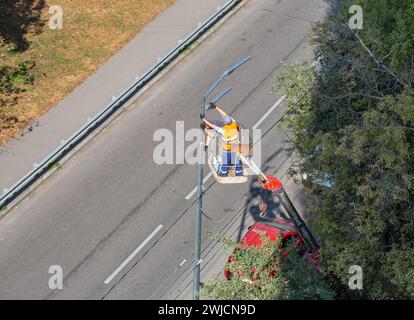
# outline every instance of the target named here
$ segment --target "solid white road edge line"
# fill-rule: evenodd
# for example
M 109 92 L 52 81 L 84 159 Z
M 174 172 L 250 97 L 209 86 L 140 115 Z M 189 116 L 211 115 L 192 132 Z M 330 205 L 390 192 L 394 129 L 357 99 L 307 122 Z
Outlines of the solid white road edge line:
M 105 284 L 109 284 L 119 273 L 146 245 L 163 227 L 163 225 L 159 225 L 139 246 L 124 260 L 121 264 L 104 282 Z
M 262 116 L 252 128 L 253 129 L 257 129 L 271 113 L 285 100 L 286 96 L 282 96 L 266 113 Z

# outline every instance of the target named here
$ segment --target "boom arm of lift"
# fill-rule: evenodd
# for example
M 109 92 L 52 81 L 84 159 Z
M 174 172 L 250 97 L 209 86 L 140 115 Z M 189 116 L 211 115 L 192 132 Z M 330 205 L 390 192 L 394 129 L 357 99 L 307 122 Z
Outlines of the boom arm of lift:
M 299 214 L 286 192 L 283 186 L 279 180 L 271 176 L 267 176 L 267 182 L 261 182 L 264 189 L 271 191 L 278 199 L 281 204 L 287 213 L 292 222 L 297 229 L 297 231 L 302 238 L 305 244 L 310 252 L 314 252 L 319 249 L 319 245 L 308 227 Z
M 271 176 L 266 176 L 260 169 L 251 159 L 246 157 L 241 154 L 238 154 L 242 162 L 246 165 L 256 174 L 258 179 L 261 183 L 263 188 L 272 192 L 273 195 L 277 197 L 280 203 L 283 207 L 303 240 L 306 246 L 311 253 L 318 251 L 320 247 L 315 238 L 306 224 L 301 217 L 293 204 L 287 194 L 281 182 L 277 179 Z

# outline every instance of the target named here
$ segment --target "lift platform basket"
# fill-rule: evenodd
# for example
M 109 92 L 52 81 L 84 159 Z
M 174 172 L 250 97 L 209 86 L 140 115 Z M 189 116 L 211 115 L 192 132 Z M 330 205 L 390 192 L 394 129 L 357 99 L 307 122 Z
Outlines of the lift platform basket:
M 229 165 L 223 164 L 224 143 L 222 139 L 216 134 L 210 141 L 208 148 L 208 164 L 217 182 L 223 184 L 239 184 L 248 182 L 248 176 L 254 174 L 249 167 L 245 165 L 243 161 L 240 160 L 240 154 L 246 157 L 250 157 L 251 151 L 251 144 L 236 144 L 232 146 L 231 152 L 233 153 L 232 157 L 234 161 Z M 220 174 L 221 170 L 226 165 L 226 169 L 225 171 L 229 173 L 224 176 Z M 237 175 L 236 170 L 242 169 L 243 170 L 242 175 Z M 236 163 L 238 160 L 240 161 L 236 166 Z

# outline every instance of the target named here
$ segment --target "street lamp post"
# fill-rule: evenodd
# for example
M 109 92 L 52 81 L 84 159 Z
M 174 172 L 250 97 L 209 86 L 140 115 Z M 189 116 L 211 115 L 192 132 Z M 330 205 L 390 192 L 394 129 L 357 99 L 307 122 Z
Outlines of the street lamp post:
M 252 56 L 247 56 L 238 63 L 227 70 L 223 74 L 209 89 L 203 96 L 201 105 L 200 116 L 200 127 L 202 131 L 202 138 L 199 147 L 198 172 L 197 199 L 197 203 L 195 227 L 195 251 L 194 266 L 193 289 L 192 296 L 193 300 L 199 300 L 200 282 L 201 258 L 201 247 L 202 213 L 203 183 L 203 166 L 205 158 L 205 139 L 203 127 L 203 121 L 205 117 L 206 108 L 209 108 L 210 103 L 207 104 L 207 100 L 209 96 L 220 83 L 222 82 L 239 67 L 250 60 Z M 218 96 L 211 101 L 211 103 L 215 104 L 231 90 L 231 88 L 226 88 Z

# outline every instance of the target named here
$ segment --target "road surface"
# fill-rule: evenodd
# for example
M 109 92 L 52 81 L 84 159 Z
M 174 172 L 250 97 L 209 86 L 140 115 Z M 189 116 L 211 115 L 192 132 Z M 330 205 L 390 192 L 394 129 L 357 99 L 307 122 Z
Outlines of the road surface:
M 0 299 L 186 299 L 191 298 L 191 272 L 193 268 L 195 196 L 188 197 L 196 185 L 196 166 L 184 164 L 158 166 L 153 162 L 153 149 L 159 143 L 153 141 L 154 130 L 165 128 L 175 132 L 177 121 L 184 121 L 185 129 L 198 127 L 200 96 L 225 69 L 250 53 L 254 59 L 241 68 L 225 85 L 233 87 L 233 91 L 223 99 L 221 106 L 246 127 L 252 127 L 257 123 L 263 134 L 286 112 L 282 104 L 278 104 L 271 113 L 267 111 L 281 98 L 271 94 L 272 83 L 282 63 L 290 63 L 303 58 L 309 59 L 312 55 L 306 40 L 311 21 L 319 20 L 324 15 L 324 3 L 319 0 L 250 0 L 196 49 L 146 92 L 134 101 L 133 105 L 89 143 L 38 189 L 0 221 Z M 207 190 L 204 200 L 202 281 L 220 273 L 227 253 L 207 236 L 207 232 L 224 233 L 236 239 L 240 237 L 250 221 L 256 217 L 261 192 L 253 178 L 248 184 L 232 186 L 216 184 L 211 177 L 206 183 Z M 262 161 L 266 172 L 280 177 L 284 176 L 290 162 L 285 137 L 277 128 L 273 128 L 262 138 Z M 63 290 L 51 290 L 48 285 L 50 276 L 49 267 L 57 264 L 63 268 Z M 289 184 L 292 193 L 297 189 Z

